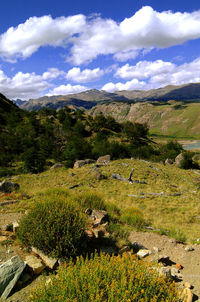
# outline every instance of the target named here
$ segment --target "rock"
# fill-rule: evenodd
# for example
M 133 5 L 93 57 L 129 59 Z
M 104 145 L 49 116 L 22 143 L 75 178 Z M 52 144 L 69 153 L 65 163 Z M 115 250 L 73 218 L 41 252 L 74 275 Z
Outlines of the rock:
M 140 250 L 145 249 L 145 247 L 136 241 L 132 243 L 132 247 L 134 252 L 136 253 Z
M 28 256 L 26 256 L 25 261 L 25 262 L 34 274 L 36 274 L 36 275 L 41 273 L 45 268 L 44 264 L 41 261 L 41 260 L 36 257 L 32 255 Z
M 13 225 L 13 232 L 16 233 L 19 227 L 19 223 L 18 222 L 14 222 Z
M 19 184 L 4 180 L 4 181 L 0 183 L 0 191 L 4 193 L 11 193 L 11 192 L 19 190 L 20 187 Z
M 172 277 L 176 278 L 174 277 L 178 276 L 179 272 L 179 270 L 178 269 L 173 267 L 172 269 L 171 267 L 171 273 Z
M 74 167 L 72 168 L 79 168 L 85 165 L 95 163 L 95 160 L 91 159 L 88 159 L 84 160 L 78 160 L 74 163 Z
M 43 253 L 43 252 L 38 249 L 34 247 L 32 247 L 32 251 L 40 257 L 45 264 L 47 266 L 51 269 L 55 269 L 54 268 L 56 265 L 58 261 L 58 259 L 49 257 Z
M 96 180 L 100 180 L 107 179 L 107 177 L 99 172 L 100 171 L 95 171 L 94 177 Z
M 185 288 L 187 288 L 191 289 L 192 287 L 192 286 L 189 282 L 185 282 L 184 284 Z
M 157 247 L 153 247 L 153 250 L 157 253 L 158 253 L 162 250 L 161 249 Z
M 171 273 L 171 269 L 168 267 L 161 267 L 159 270 L 159 275 L 163 275 L 164 276 L 168 279 L 171 279 L 172 277 Z
M 165 164 L 168 165 L 172 165 L 173 164 L 173 160 L 172 160 L 168 158 L 165 160 Z
M 4 263 L 0 265 L 0 298 L 6 299 L 17 282 L 24 269 L 26 265 L 17 254 L 16 256 L 14 256 L 10 259 Z
M 53 165 L 53 167 L 52 165 L 50 169 L 53 170 L 54 169 L 61 168 L 65 167 L 63 163 L 57 163 Z
M 151 254 L 151 251 L 150 250 L 142 249 L 137 252 L 137 256 L 141 257 L 139 258 L 144 258 Z
M 181 300 L 182 299 L 181 301 L 186 302 L 192 302 L 193 300 L 193 295 L 192 291 L 188 288 L 184 288 L 180 296 Z
M 94 235 L 93 231 L 89 229 L 90 230 L 85 230 L 85 233 L 87 237 L 92 238 Z
M 92 230 L 93 233 L 96 238 L 109 238 L 110 236 L 109 232 L 107 232 L 106 228 L 104 228 L 106 227 L 101 225 L 93 229 Z
M 109 155 L 104 155 L 106 156 L 102 156 L 97 159 L 97 163 L 106 163 L 110 162 L 111 158 L 111 156 Z
M 106 211 L 102 210 L 96 210 L 94 209 L 90 215 L 91 219 L 92 217 L 93 222 L 95 225 L 99 225 L 104 223 L 108 221 L 109 219 L 108 213 Z
M 159 262 L 167 264 L 169 261 L 169 259 L 170 257 L 166 255 L 159 255 L 157 259 L 158 263 L 161 263 Z
M 123 246 L 119 251 L 119 253 L 120 255 L 126 252 L 130 251 L 130 247 L 128 246 Z
M 182 153 L 181 153 L 175 158 L 175 162 L 178 168 L 179 167 L 180 169 L 181 165 L 182 161 L 183 161 L 184 157 Z
M 4 231 L 11 231 L 12 233 L 13 229 L 13 225 L 11 224 L 7 224 L 2 226 L 1 225 L 1 230 Z
M 194 251 L 194 248 L 190 246 L 187 246 L 185 249 L 185 251 L 189 252 L 190 251 Z

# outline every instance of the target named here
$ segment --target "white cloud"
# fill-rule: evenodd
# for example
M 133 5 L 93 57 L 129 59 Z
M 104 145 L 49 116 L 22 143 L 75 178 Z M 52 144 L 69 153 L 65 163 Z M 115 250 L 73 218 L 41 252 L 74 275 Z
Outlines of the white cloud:
M 135 66 L 131 66 L 127 64 L 117 69 L 115 76 L 124 79 L 131 79 L 133 78 L 142 79 L 150 77 L 154 75 L 163 74 L 169 73 L 169 72 L 173 71 L 176 65 L 170 62 L 166 62 L 161 60 L 157 60 L 153 62 L 149 61 L 139 61 Z
M 111 82 L 108 83 L 103 86 L 102 89 L 103 90 L 110 92 L 125 90 L 146 89 L 145 88 L 146 83 L 143 81 L 139 81 L 136 79 L 132 79 L 134 80 L 128 81 L 125 83 L 123 83 L 119 82 L 115 84 Z
M 79 67 L 74 67 L 70 70 L 69 70 L 66 76 L 67 80 L 70 80 L 74 82 L 85 83 L 97 80 L 98 79 L 104 74 L 104 71 L 99 68 L 92 69 L 84 69 L 82 72 Z
M 11 27 L 4 33 L 0 37 L 0 56 L 8 60 L 14 60 L 19 57 L 26 58 L 30 56 L 39 49 L 39 47 L 48 45 L 55 46 L 65 46 L 67 39 L 73 36 L 73 34 L 80 33 L 84 28 L 85 22 L 85 16 L 81 15 L 77 15 L 69 17 L 61 17 L 54 19 L 50 16 L 36 17 L 32 17 L 28 19 L 24 24 L 20 24 L 16 27 Z
M 146 49 L 157 48 L 163 48 L 180 44 L 188 40 L 200 38 L 200 10 L 192 13 L 174 13 L 170 11 L 159 12 L 155 11 L 149 6 L 145 6 L 134 14 L 131 18 L 127 18 L 118 24 L 114 21 L 110 19 L 97 18 L 87 23 L 87 25 L 82 33 L 78 37 L 74 37 L 72 41 L 74 44 L 71 50 L 71 56 L 70 60 L 77 65 L 88 62 L 100 55 L 114 54 L 116 59 L 122 60 L 123 59 L 135 56 L 138 51 Z
M 98 56 L 103 55 L 113 54 L 115 59 L 121 61 L 136 57 L 139 52 L 147 49 L 148 51 L 154 48 L 164 48 L 184 43 L 186 41 L 200 38 L 200 10 L 190 13 L 173 12 L 169 11 L 158 12 L 149 6 L 145 6 L 140 9 L 131 18 L 125 18 L 120 24 L 111 19 L 104 19 L 95 14 L 92 18 L 87 18 L 83 15 L 76 15 L 68 17 L 61 17 L 54 19 L 50 16 L 36 17 L 31 17 L 24 23 L 20 24 L 16 27 L 11 27 L 4 33 L 0 35 L 0 57 L 12 61 L 18 58 L 26 58 L 30 56 L 42 46 L 57 46 L 66 47 L 72 44 L 70 58 L 67 52 L 68 60 L 77 65 L 90 62 Z
M 49 69 L 45 72 L 44 72 L 42 76 L 44 80 L 49 80 L 47 79 L 51 80 L 52 78 L 52 80 L 61 76 L 65 76 L 65 72 L 63 71 L 58 70 L 60 69 L 54 68 L 47 68 Z
M 34 73 L 24 73 L 20 72 L 16 73 L 14 77 L 10 78 L 7 76 L 5 74 L 1 69 L 0 72 L 0 92 L 5 95 L 9 98 L 11 99 L 15 99 L 19 98 L 23 100 L 28 100 L 26 99 L 40 97 L 44 91 L 50 88 L 51 86 L 47 81 L 43 80 L 42 76 L 38 75 Z
M 77 93 L 88 90 L 89 88 L 84 86 L 78 85 L 74 85 L 74 86 L 70 84 L 66 84 L 68 85 L 61 85 L 49 91 L 46 95 L 50 96 L 55 95 L 63 95 Z

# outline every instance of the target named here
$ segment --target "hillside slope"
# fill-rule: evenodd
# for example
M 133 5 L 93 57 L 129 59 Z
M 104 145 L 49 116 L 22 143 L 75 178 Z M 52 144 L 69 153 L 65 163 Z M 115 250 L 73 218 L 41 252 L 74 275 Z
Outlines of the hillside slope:
M 149 125 L 151 134 L 191 138 L 200 138 L 200 103 L 196 102 L 185 102 L 169 101 L 167 102 L 140 102 L 132 104 L 125 103 L 121 102 L 103 103 L 96 106 L 92 108 L 89 112 L 92 116 L 102 113 L 106 116 L 113 116 L 116 120 L 121 122 L 127 120 L 134 122 L 145 123 Z

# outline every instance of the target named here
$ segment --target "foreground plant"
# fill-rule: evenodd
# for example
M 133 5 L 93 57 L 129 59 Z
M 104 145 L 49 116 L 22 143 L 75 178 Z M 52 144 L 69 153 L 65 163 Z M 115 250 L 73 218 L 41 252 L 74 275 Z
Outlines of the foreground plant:
M 102 254 L 99 257 L 96 253 L 91 259 L 77 258 L 76 263 L 70 261 L 67 265 L 60 267 L 57 275 L 51 277 L 51 282 L 47 285 L 43 284 L 40 288 L 36 289 L 30 296 L 28 300 L 30 302 L 48 301 L 83 302 L 101 302 L 105 301 L 114 302 L 166 302 L 179 302 L 178 293 L 174 283 L 167 281 L 164 277 L 160 277 L 156 271 L 152 269 L 150 265 L 142 261 L 138 261 L 134 256 L 126 255 L 116 257 Z

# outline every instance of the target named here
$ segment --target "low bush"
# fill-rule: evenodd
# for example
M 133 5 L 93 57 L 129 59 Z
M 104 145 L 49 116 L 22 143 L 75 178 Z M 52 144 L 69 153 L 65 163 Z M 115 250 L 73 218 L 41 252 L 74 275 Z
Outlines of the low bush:
M 139 209 L 132 207 L 125 209 L 122 214 L 120 218 L 121 221 L 129 225 L 136 227 L 137 229 L 141 229 L 146 224 L 144 219 L 143 214 Z
M 28 300 L 30 302 L 52 301 L 79 302 L 100 302 L 104 301 L 115 302 L 176 302 L 180 301 L 178 297 L 178 292 L 175 286 L 175 283 L 168 281 L 163 277 L 159 276 L 155 269 L 154 271 L 149 264 L 142 261 L 138 261 L 134 256 L 126 255 L 116 257 L 102 254 L 99 257 L 97 254 L 89 259 L 78 258 L 75 264 L 71 260 L 67 265 L 60 267 L 57 275 L 51 277 L 51 281 L 48 286 L 44 284 L 39 288 L 32 292 Z
M 106 210 L 106 205 L 104 201 L 101 196 L 95 193 L 89 192 L 84 193 L 78 194 L 75 198 L 74 196 L 74 201 L 78 203 L 81 207 L 85 209 L 88 208 L 102 210 Z
M 34 203 L 28 214 L 23 217 L 20 222 L 20 226 L 17 235 L 19 240 L 26 245 L 34 246 L 43 251 L 44 253 L 54 257 L 69 257 L 77 254 L 81 246 L 82 238 L 84 234 L 86 218 L 78 206 L 70 201 L 63 201 L 58 198 L 55 198 Z
M 198 169 L 199 167 L 198 163 L 193 160 L 193 157 L 195 153 L 190 151 L 185 151 L 183 154 L 183 158 L 180 163 L 180 168 L 185 169 Z

